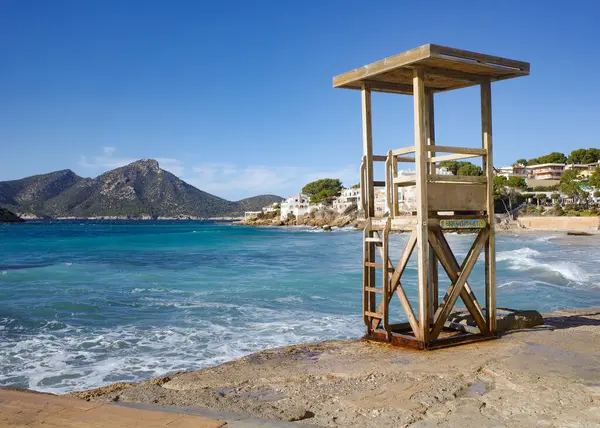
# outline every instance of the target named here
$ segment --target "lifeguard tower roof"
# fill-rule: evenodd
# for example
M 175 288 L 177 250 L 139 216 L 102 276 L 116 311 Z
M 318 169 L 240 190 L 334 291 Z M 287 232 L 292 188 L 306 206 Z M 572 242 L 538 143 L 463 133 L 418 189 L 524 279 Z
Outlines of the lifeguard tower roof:
M 425 72 L 425 87 L 435 92 L 440 92 L 467 87 L 479 84 L 483 80 L 496 81 L 529 75 L 530 63 L 431 44 L 427 44 L 367 65 L 334 77 L 332 86 L 336 88 L 360 89 L 364 86 L 373 91 L 406 94 L 413 94 L 413 71 L 414 67 L 423 68 Z

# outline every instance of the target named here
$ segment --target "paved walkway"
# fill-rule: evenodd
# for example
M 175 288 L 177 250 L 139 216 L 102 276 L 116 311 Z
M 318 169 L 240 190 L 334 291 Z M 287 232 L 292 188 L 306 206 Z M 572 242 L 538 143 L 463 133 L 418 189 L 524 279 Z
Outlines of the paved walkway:
M 160 428 L 164 427 L 175 428 L 219 428 L 225 426 L 227 421 L 199 416 L 138 409 L 109 404 L 97 403 L 45 394 L 0 389 L 0 428 L 25 427 L 64 428 Z

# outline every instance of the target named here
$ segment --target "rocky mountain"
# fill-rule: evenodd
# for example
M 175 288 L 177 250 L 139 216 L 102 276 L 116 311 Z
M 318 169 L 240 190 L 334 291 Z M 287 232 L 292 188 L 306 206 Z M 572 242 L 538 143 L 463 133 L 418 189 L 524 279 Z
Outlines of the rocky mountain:
M 160 168 L 157 160 L 143 159 L 107 172 L 95 178 L 82 178 L 69 170 L 59 171 L 12 181 L 0 182 L 0 204 L 20 213 L 56 218 L 71 217 L 79 218 L 100 217 L 166 217 L 177 218 L 231 216 L 243 214 L 244 211 L 257 210 L 273 202 L 279 202 L 283 198 L 273 195 L 262 195 L 235 202 L 229 201 L 195 188 L 169 172 Z

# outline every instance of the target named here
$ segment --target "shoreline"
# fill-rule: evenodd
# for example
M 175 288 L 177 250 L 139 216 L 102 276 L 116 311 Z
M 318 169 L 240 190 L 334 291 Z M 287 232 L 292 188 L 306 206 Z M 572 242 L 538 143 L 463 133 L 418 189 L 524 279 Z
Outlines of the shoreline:
M 476 426 L 532 426 L 541 421 L 548 426 L 594 426 L 600 415 L 600 308 L 557 311 L 543 316 L 548 328 L 508 331 L 500 339 L 433 351 L 417 351 L 357 340 L 315 342 L 263 350 L 229 362 L 195 371 L 179 372 L 136 384 L 118 383 L 96 389 L 71 393 L 66 395 L 96 402 L 116 402 L 127 405 L 153 404 L 177 409 L 193 407 L 223 412 L 236 412 L 262 418 L 330 426 L 378 427 L 383 426 Z

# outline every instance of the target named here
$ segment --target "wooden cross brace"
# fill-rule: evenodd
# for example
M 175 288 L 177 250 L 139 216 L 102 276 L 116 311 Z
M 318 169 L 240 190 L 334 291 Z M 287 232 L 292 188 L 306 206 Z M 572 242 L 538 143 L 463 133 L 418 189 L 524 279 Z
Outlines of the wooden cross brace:
M 460 296 L 474 319 L 481 332 L 488 331 L 486 322 L 481 308 L 467 282 L 467 279 L 471 272 L 489 236 L 490 231 L 488 226 L 480 231 L 460 268 L 442 232 L 433 228 L 429 229 L 429 241 L 445 271 L 452 282 L 444 298 L 442 303 L 434 315 L 433 326 L 430 335 L 430 340 L 435 340 L 439 335 L 447 319 L 459 296 Z
M 451 284 L 440 305 L 434 315 L 429 337 L 432 341 L 437 339 L 447 319 L 459 296 L 460 296 L 481 332 L 488 332 L 488 326 L 481 307 L 467 281 L 482 250 L 489 237 L 489 226 L 480 231 L 470 249 L 463 263 L 459 265 L 442 231 L 436 228 L 429 228 L 429 242 L 442 266 L 451 280 Z M 385 315 L 395 292 L 399 299 L 414 334 L 417 340 L 423 340 L 423 333 L 419 322 L 415 316 L 414 311 L 404 291 L 400 280 L 415 247 L 417 239 L 417 234 L 414 230 L 410 236 L 399 260 L 395 268 L 384 248 L 377 247 L 383 260 L 383 266 L 389 271 L 393 272 L 388 282 L 384 271 L 384 287 L 389 287 L 376 312 Z M 371 320 L 371 329 L 377 329 L 383 320 L 385 329 L 389 329 L 386 315 L 381 319 L 375 318 Z

